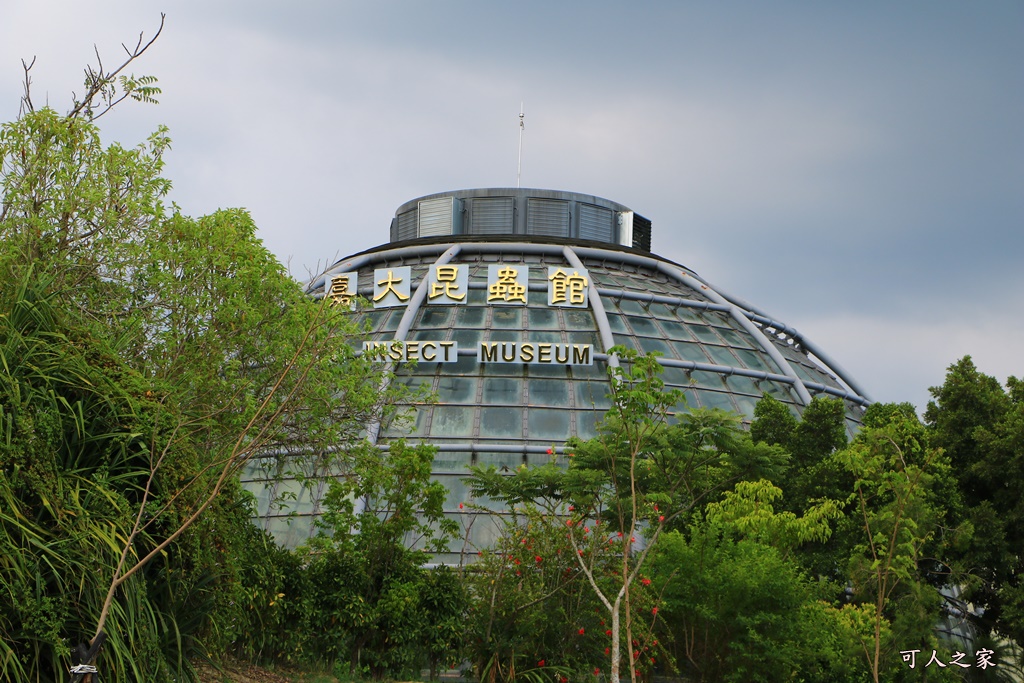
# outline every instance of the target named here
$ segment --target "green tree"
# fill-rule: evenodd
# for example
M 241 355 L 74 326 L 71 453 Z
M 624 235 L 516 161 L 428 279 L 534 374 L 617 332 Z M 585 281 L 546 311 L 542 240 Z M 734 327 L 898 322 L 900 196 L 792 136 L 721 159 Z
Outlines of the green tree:
M 386 454 L 368 444 L 354 450 L 350 464 L 340 481 L 332 482 L 325 500 L 326 511 L 320 523 L 323 532 L 311 541 L 309 604 L 313 612 L 310 625 L 316 634 L 317 650 L 331 659 L 348 658 L 350 673 L 369 672 L 375 679 L 417 672 L 427 660 L 446 661 L 438 650 L 440 644 L 457 641 L 453 617 L 460 612 L 461 599 L 456 584 L 429 574 L 422 566 L 432 552 L 442 552 L 458 531 L 456 523 L 442 514 L 447 491 L 440 483 L 429 480 L 434 450 L 426 445 L 410 447 L 400 440 L 391 443 Z M 446 622 L 449 633 L 439 639 L 434 626 Z M 426 592 L 442 588 L 449 594 L 428 596 Z
M 929 557 L 934 557 L 936 534 L 946 521 L 947 509 L 939 494 L 950 477 L 949 465 L 942 452 L 929 446 L 926 431 L 914 413 L 899 406 L 871 406 L 865 417 L 865 426 L 851 445 L 836 456 L 855 478 L 852 497 L 860 520 L 860 540 L 854 547 L 849 569 L 855 598 L 870 606 L 871 631 L 861 647 L 874 681 L 880 681 L 899 651 L 919 646 L 937 645 L 933 630 L 941 600 L 937 590 L 927 582 L 922 569 Z
M 777 447 L 752 444 L 739 427 L 739 419 L 719 411 L 695 411 L 678 416 L 678 424 L 665 427 L 670 409 L 683 400 L 680 391 L 665 391 L 656 357 L 614 346 L 622 364 L 609 369 L 612 405 L 599 428 L 600 436 L 587 442 L 571 441 L 568 445 L 572 457 L 566 470 L 554 462 L 538 468 L 520 469 L 511 477 L 502 476 L 493 468 L 474 468 L 471 483 L 474 495 L 490 497 L 512 507 L 533 501 L 545 516 L 565 519 L 578 568 L 605 609 L 611 632 L 609 654 L 611 680 L 619 680 L 622 643 L 629 648 L 634 640 L 634 624 L 643 629 L 656 619 L 657 605 L 646 616 L 634 612 L 632 596 L 644 565 L 665 527 L 679 522 L 711 495 L 739 478 L 777 471 L 783 454 Z M 594 571 L 594 551 L 616 553 L 616 570 L 607 576 Z M 601 523 L 605 542 L 594 544 L 588 520 Z M 631 678 L 635 681 L 638 655 L 626 655 Z
M 5 632 L 35 632 L 30 653 L 4 645 L 0 666 L 17 668 L 40 680 L 58 678 L 67 665 L 64 641 L 89 628 L 92 642 L 109 632 L 105 680 L 171 676 L 144 654 L 157 645 L 156 626 L 147 631 L 131 625 L 148 620 L 173 633 L 174 614 L 159 612 L 160 601 L 184 619 L 198 612 L 168 593 L 214 595 L 212 609 L 229 609 L 239 592 L 198 590 L 212 576 L 231 585 L 242 572 L 225 550 L 239 519 L 237 473 L 255 459 L 271 453 L 316 467 L 344 457 L 367 421 L 387 421 L 395 414 L 389 399 L 400 386 L 381 392 L 383 369 L 353 352 L 354 323 L 347 313 L 310 299 L 257 239 L 253 222 L 245 212 L 233 210 L 194 220 L 164 205 L 171 183 L 161 175 L 169 140 L 163 129 L 135 149 L 103 145 L 94 120 L 126 96 L 149 101 L 156 93 L 152 78 L 128 75 L 124 68 L 145 50 L 141 42 L 117 70 L 88 69 L 85 92 L 67 115 L 33 107 L 27 89 L 20 118 L 0 126 L 0 295 L 4 352 L 0 460 L 5 548 L 19 559 L 2 565 L 3 591 L 27 605 L 6 618 Z M 180 661 L 181 639 L 170 638 L 167 647 L 180 651 L 163 659 Z M 68 595 L 78 595 L 76 606 L 63 604 Z M 77 580 L 90 590 L 69 588 Z
M 924 414 L 932 444 L 947 453 L 956 483 L 956 493 L 962 501 L 960 532 L 952 545 L 961 566 L 968 567 L 975 580 L 966 582 L 969 589 L 967 597 L 985 611 L 976 623 L 986 633 L 995 632 L 1024 643 L 1024 545 L 1024 503 L 1020 494 L 1024 487 L 1024 382 L 1014 377 L 1008 378 L 1005 390 L 996 379 L 981 373 L 968 355 L 949 367 L 944 384 L 930 389 L 934 400 L 930 402 Z

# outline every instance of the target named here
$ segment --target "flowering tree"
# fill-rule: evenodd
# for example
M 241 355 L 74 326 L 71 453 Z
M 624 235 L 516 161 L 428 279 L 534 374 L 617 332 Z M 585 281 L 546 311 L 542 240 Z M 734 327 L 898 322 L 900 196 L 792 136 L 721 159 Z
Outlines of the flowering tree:
M 715 491 L 742 476 L 756 474 L 773 467 L 780 454 L 777 448 L 752 444 L 739 427 L 738 417 L 714 410 L 680 414 L 675 424 L 667 425 L 672 409 L 684 399 L 680 390 L 665 390 L 656 355 L 641 355 L 622 347 L 613 347 L 622 364 L 610 368 L 612 405 L 599 428 L 599 437 L 588 441 L 572 440 L 567 444 L 568 466 L 555 460 L 538 468 L 521 468 L 508 477 L 493 468 L 474 468 L 470 486 L 476 495 L 503 501 L 509 506 L 533 504 L 545 519 L 559 518 L 578 570 L 605 611 L 610 641 L 607 651 L 611 680 L 619 681 L 623 643 L 629 647 L 628 665 L 631 680 L 635 681 L 641 640 L 634 636 L 634 628 L 648 629 L 657 617 L 658 605 L 637 601 L 638 585 L 644 588 L 643 567 L 666 527 L 678 522 Z M 606 564 L 610 554 L 616 558 L 612 567 Z M 644 603 L 643 614 L 636 607 Z

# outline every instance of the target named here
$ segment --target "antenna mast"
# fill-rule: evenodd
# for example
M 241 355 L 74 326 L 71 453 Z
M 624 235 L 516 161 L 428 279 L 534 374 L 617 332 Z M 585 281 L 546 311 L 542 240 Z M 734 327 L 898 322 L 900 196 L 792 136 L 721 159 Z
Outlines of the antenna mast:
M 521 167 L 522 149 L 523 133 L 525 128 L 524 121 L 523 103 L 521 102 L 519 117 L 519 126 L 520 130 L 519 135 L 519 146 L 517 172 L 517 188 L 520 188 Z

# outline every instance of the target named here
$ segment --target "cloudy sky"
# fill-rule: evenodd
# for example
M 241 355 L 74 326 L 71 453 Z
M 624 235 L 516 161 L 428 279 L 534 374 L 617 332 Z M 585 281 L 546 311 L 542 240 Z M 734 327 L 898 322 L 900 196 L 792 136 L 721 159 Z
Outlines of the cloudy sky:
M 32 73 L 34 100 L 65 111 L 95 46 L 109 66 L 121 58 L 121 44 L 154 33 L 165 10 L 165 31 L 134 72 L 158 75 L 163 92 L 159 106 L 131 104 L 101 120 L 105 138 L 135 145 L 159 124 L 169 125 L 174 143 L 167 169 L 176 203 L 188 214 L 201 215 L 222 207 L 244 207 L 254 215 L 265 244 L 301 279 L 338 258 L 385 242 L 394 209 L 408 199 L 448 189 L 516 185 L 519 102 L 526 106 L 522 185 L 593 193 L 624 204 L 654 221 L 653 251 L 691 267 L 717 287 L 751 302 L 804 333 L 850 371 L 876 400 L 924 403 L 950 363 L 970 353 L 983 371 L 999 377 L 1024 375 L 1024 4 L 1019 0 L 823 3 L 801 2 L 649 2 L 313 1 L 284 3 L 262 0 L 198 2 L 4 0 L 0 5 L 0 120 L 17 116 L 22 59 L 38 58 Z

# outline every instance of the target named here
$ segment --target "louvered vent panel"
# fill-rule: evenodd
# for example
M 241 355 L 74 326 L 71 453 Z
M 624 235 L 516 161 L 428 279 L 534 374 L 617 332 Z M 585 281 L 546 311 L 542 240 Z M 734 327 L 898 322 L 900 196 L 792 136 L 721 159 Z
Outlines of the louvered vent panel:
M 565 201 L 530 198 L 528 202 L 527 215 L 527 234 L 555 237 L 569 237 L 569 203 Z
M 647 251 L 651 251 L 651 240 L 652 222 L 638 214 L 634 214 L 633 221 L 633 247 Z
M 513 208 L 513 198 L 499 197 L 497 198 L 477 198 L 473 200 L 472 211 L 472 224 L 470 230 L 470 234 L 510 234 L 514 233 L 513 224 L 514 213 Z
M 613 242 L 614 230 L 614 213 L 609 209 L 588 204 L 580 204 L 579 205 L 580 232 L 579 238 L 607 242 Z
M 420 201 L 418 205 L 419 217 L 419 237 L 452 235 L 453 203 L 453 197 L 443 197 L 435 199 Z
M 397 236 L 398 241 L 413 239 L 417 237 L 417 210 L 411 210 L 398 215 Z

